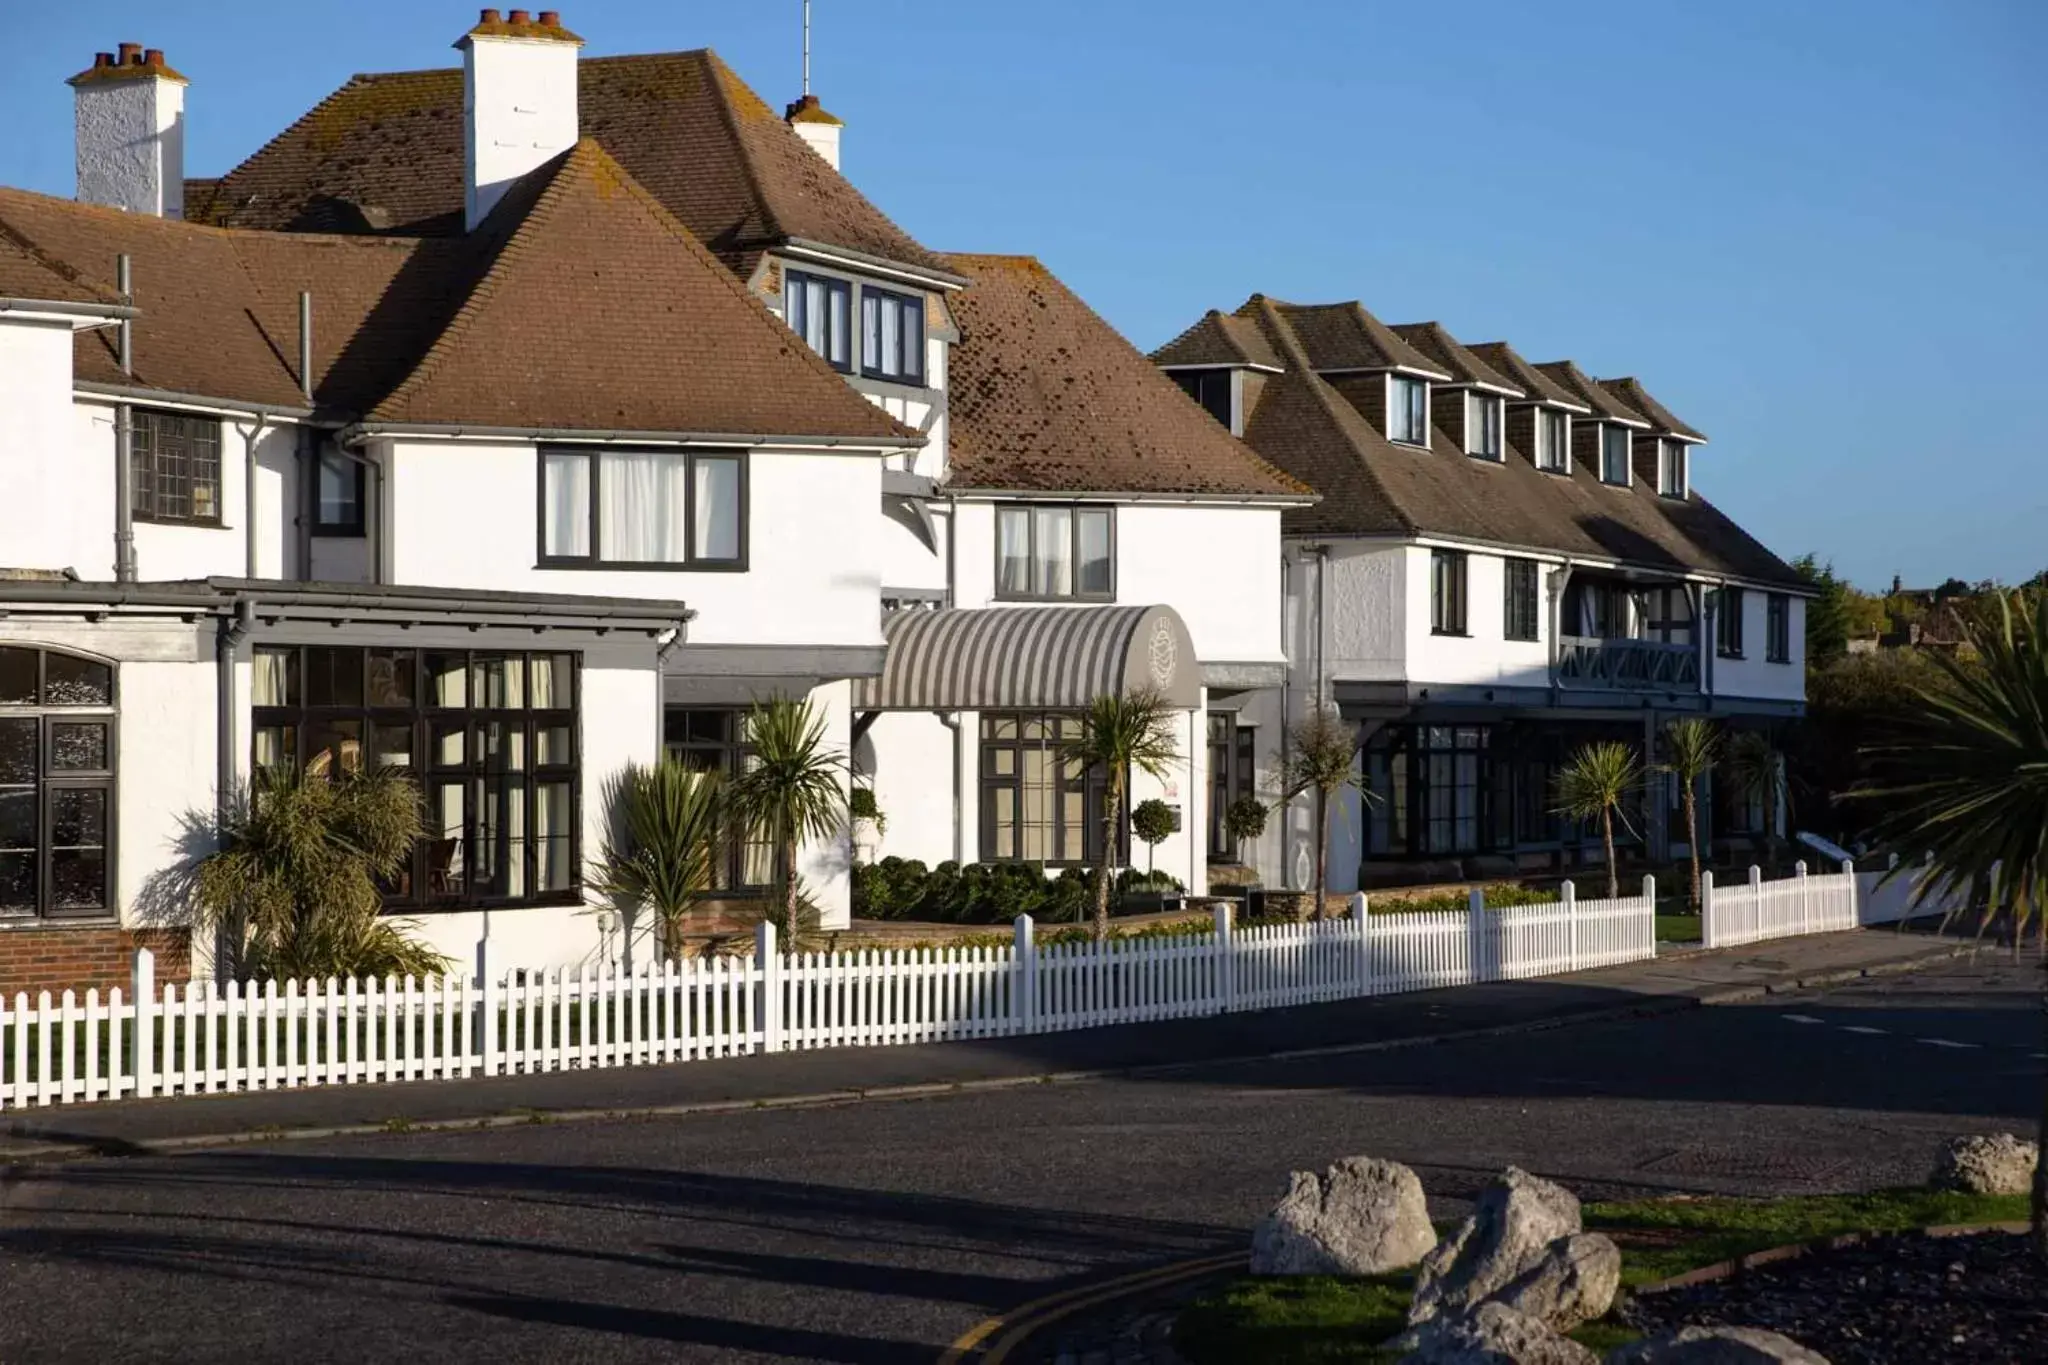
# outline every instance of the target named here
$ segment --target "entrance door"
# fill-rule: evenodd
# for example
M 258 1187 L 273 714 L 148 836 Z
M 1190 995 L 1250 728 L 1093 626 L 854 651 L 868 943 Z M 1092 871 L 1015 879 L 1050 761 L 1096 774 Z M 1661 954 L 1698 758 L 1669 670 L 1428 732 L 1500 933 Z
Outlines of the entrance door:
M 1227 814 L 1232 804 L 1242 797 L 1255 794 L 1255 728 L 1238 726 L 1235 712 L 1209 712 L 1208 719 L 1209 815 L 1208 856 L 1211 862 L 1239 861 L 1241 852 L 1228 830 Z

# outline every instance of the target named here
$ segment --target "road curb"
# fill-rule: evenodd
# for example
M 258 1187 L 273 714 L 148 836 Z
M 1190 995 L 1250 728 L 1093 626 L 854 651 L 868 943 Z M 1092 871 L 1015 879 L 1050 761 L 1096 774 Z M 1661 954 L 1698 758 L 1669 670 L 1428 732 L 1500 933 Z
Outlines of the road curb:
M 0 1188 L 4 1188 L 12 1167 L 70 1160 L 158 1155 L 269 1142 L 302 1142 L 367 1136 L 482 1131 L 560 1123 L 713 1116 L 754 1111 L 798 1109 L 995 1092 L 1032 1087 L 1166 1076 L 1199 1069 L 1388 1052 L 1675 1014 L 1711 1006 L 1749 1002 L 1778 994 L 1882 976 L 1902 975 L 1968 954 L 1974 945 L 1957 945 L 1897 961 L 1799 976 L 1707 992 L 1648 997 L 1625 1004 L 1534 1019 L 1397 1038 L 1137 1065 L 832 1090 L 746 1099 L 696 1101 L 674 1104 L 537 1110 L 526 1108 L 447 1118 L 261 1128 L 165 1138 L 82 1138 L 0 1150 Z M 0 1131 L 35 1138 L 35 1130 L 16 1127 Z

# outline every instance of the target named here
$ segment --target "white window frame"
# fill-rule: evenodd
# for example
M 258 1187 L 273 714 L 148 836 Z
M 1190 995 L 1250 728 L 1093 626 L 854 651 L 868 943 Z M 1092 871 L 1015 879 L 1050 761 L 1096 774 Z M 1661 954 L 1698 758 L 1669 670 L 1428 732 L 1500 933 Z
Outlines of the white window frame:
M 1689 497 L 1689 443 L 1669 438 L 1658 438 L 1658 491 L 1661 496 L 1682 500 Z M 1674 470 L 1677 476 L 1675 488 L 1671 487 L 1667 475 Z
M 1468 390 L 1465 396 L 1465 452 L 1472 457 L 1498 462 L 1504 458 L 1504 414 L 1505 400 L 1502 396 L 1477 390 Z M 1492 439 L 1489 448 L 1483 438 L 1489 433 Z
M 1396 443 L 1424 448 L 1428 447 L 1431 424 L 1431 399 L 1429 382 L 1417 376 L 1390 373 L 1387 378 L 1387 424 L 1388 439 Z M 1421 416 L 1421 433 L 1417 438 L 1397 434 L 1397 416 L 1405 419 L 1408 409 L 1406 404 L 1397 400 L 1403 383 L 1419 386 L 1422 395 Z
M 1538 468 L 1545 471 L 1569 475 L 1572 471 L 1572 414 L 1565 410 L 1538 407 L 1536 411 L 1536 462 Z M 1558 440 L 1552 441 L 1550 426 L 1552 418 L 1562 424 Z

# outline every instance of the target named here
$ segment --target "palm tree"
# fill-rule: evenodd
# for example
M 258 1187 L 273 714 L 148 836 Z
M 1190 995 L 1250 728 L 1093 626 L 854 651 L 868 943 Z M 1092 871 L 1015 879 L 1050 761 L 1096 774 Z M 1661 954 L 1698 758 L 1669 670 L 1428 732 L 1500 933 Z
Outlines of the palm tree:
M 1784 808 L 1787 793 L 1784 767 L 1777 752 L 1763 732 L 1743 731 L 1732 736 L 1722 763 L 1722 771 L 1736 793 L 1746 802 L 1755 802 L 1763 808 L 1766 862 L 1775 869 L 1779 812 Z
M 1923 886 L 1941 884 L 1987 888 L 1991 899 L 1986 925 L 2002 910 L 2011 921 L 2015 955 L 2029 926 L 2048 911 L 2048 598 L 2028 603 L 2000 596 L 1996 611 L 1962 623 L 1969 659 L 1935 654 L 1936 678 L 1916 691 L 1913 704 L 1896 718 L 1894 737 L 1870 750 L 1877 780 L 1854 794 L 1888 802 L 1876 834 L 1897 848 L 1931 854 Z M 2033 1183 L 2033 1236 L 2038 1254 L 2048 1261 L 2048 1162 L 2039 1162 Z M 2048 1085 L 2043 1085 L 2040 1137 L 2048 1142 Z M 1907 859 L 1892 875 L 1908 872 Z
M 1697 790 L 1699 783 L 1715 769 L 1719 754 L 1720 737 L 1715 727 L 1704 719 L 1693 717 L 1673 721 L 1665 727 L 1666 761 L 1659 767 L 1682 785 L 1682 799 L 1691 867 L 1690 904 L 1693 913 L 1698 914 L 1701 908 L 1701 859 L 1698 839 Z
M 1282 767 L 1282 798 L 1290 801 L 1303 794 L 1313 794 L 1315 801 L 1314 821 L 1318 836 L 1312 920 L 1323 920 L 1327 888 L 1327 864 L 1332 818 L 1337 808 L 1335 798 L 1348 788 L 1357 790 L 1368 804 L 1377 799 L 1359 780 L 1356 764 L 1358 745 L 1356 730 L 1333 709 L 1317 706 L 1290 735 Z
M 656 916 L 662 960 L 675 961 L 681 956 L 683 916 L 713 888 L 715 865 L 725 842 L 725 791 L 718 774 L 691 770 L 670 758 L 650 767 L 630 766 L 609 783 L 605 801 L 611 812 L 611 826 L 603 840 L 594 888 L 624 908 L 644 906 Z
M 1606 741 L 1583 744 L 1556 777 L 1556 813 L 1581 821 L 1599 819 L 1603 834 L 1609 899 L 1619 898 L 1619 883 L 1613 832 L 1613 819 L 1642 778 L 1642 770 L 1636 752 L 1624 742 Z
M 753 706 L 747 721 L 748 754 L 740 773 L 731 780 L 728 790 L 732 818 L 741 829 L 765 832 L 777 851 L 783 890 L 778 927 L 793 940 L 803 919 L 804 896 L 801 892 L 797 856 L 803 838 L 830 839 L 845 830 L 848 818 L 845 757 L 827 748 L 825 722 L 809 701 L 778 698 Z
M 1135 769 L 1162 780 L 1179 757 L 1173 733 L 1176 710 L 1154 691 L 1138 690 L 1121 696 L 1106 695 L 1095 698 L 1081 717 L 1080 736 L 1063 746 L 1062 759 L 1085 770 L 1100 768 L 1107 778 L 1103 815 L 1103 847 L 1093 876 L 1094 934 L 1097 942 L 1107 940 L 1109 927 L 1110 869 L 1115 859 L 1120 825 L 1131 773 Z
M 196 924 L 225 938 L 237 978 L 287 980 L 344 977 L 440 974 L 449 960 L 407 936 L 404 923 L 383 917 L 384 889 L 405 870 L 424 831 L 420 790 L 405 769 L 350 767 L 332 775 L 308 774 L 294 767 L 260 769 L 253 787 L 218 821 L 216 850 L 196 865 L 192 885 Z

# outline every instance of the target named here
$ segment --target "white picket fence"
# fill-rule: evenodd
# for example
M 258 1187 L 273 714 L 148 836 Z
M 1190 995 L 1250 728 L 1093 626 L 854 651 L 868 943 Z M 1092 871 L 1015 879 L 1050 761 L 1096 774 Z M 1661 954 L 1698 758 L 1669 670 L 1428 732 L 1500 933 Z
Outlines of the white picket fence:
M 1702 875 L 1702 927 L 1705 948 L 1726 947 L 1785 937 L 1842 931 L 1859 927 L 1859 882 L 1852 862 L 1844 862 L 1839 873 L 1811 876 L 1804 861 L 1796 864 L 1794 877 L 1766 882 L 1753 864 L 1746 884 L 1717 887 L 1710 872 Z
M 1646 877 L 1640 896 L 1580 901 L 1569 883 L 1558 903 L 1488 909 L 1475 890 L 1465 911 L 1371 914 L 1360 895 L 1348 917 L 1319 923 L 1236 926 L 1224 909 L 1208 931 L 1180 936 L 1037 945 L 1034 923 L 1021 917 L 1007 946 L 782 953 L 765 924 L 750 958 L 536 972 L 500 970 L 485 945 L 478 977 L 157 986 L 151 953 L 137 952 L 132 989 L 0 1001 L 0 1108 L 325 1085 L 445 1079 L 650 1064 L 791 1050 L 999 1037 L 1288 1006 L 1566 972 L 1654 957 L 1655 883 Z

